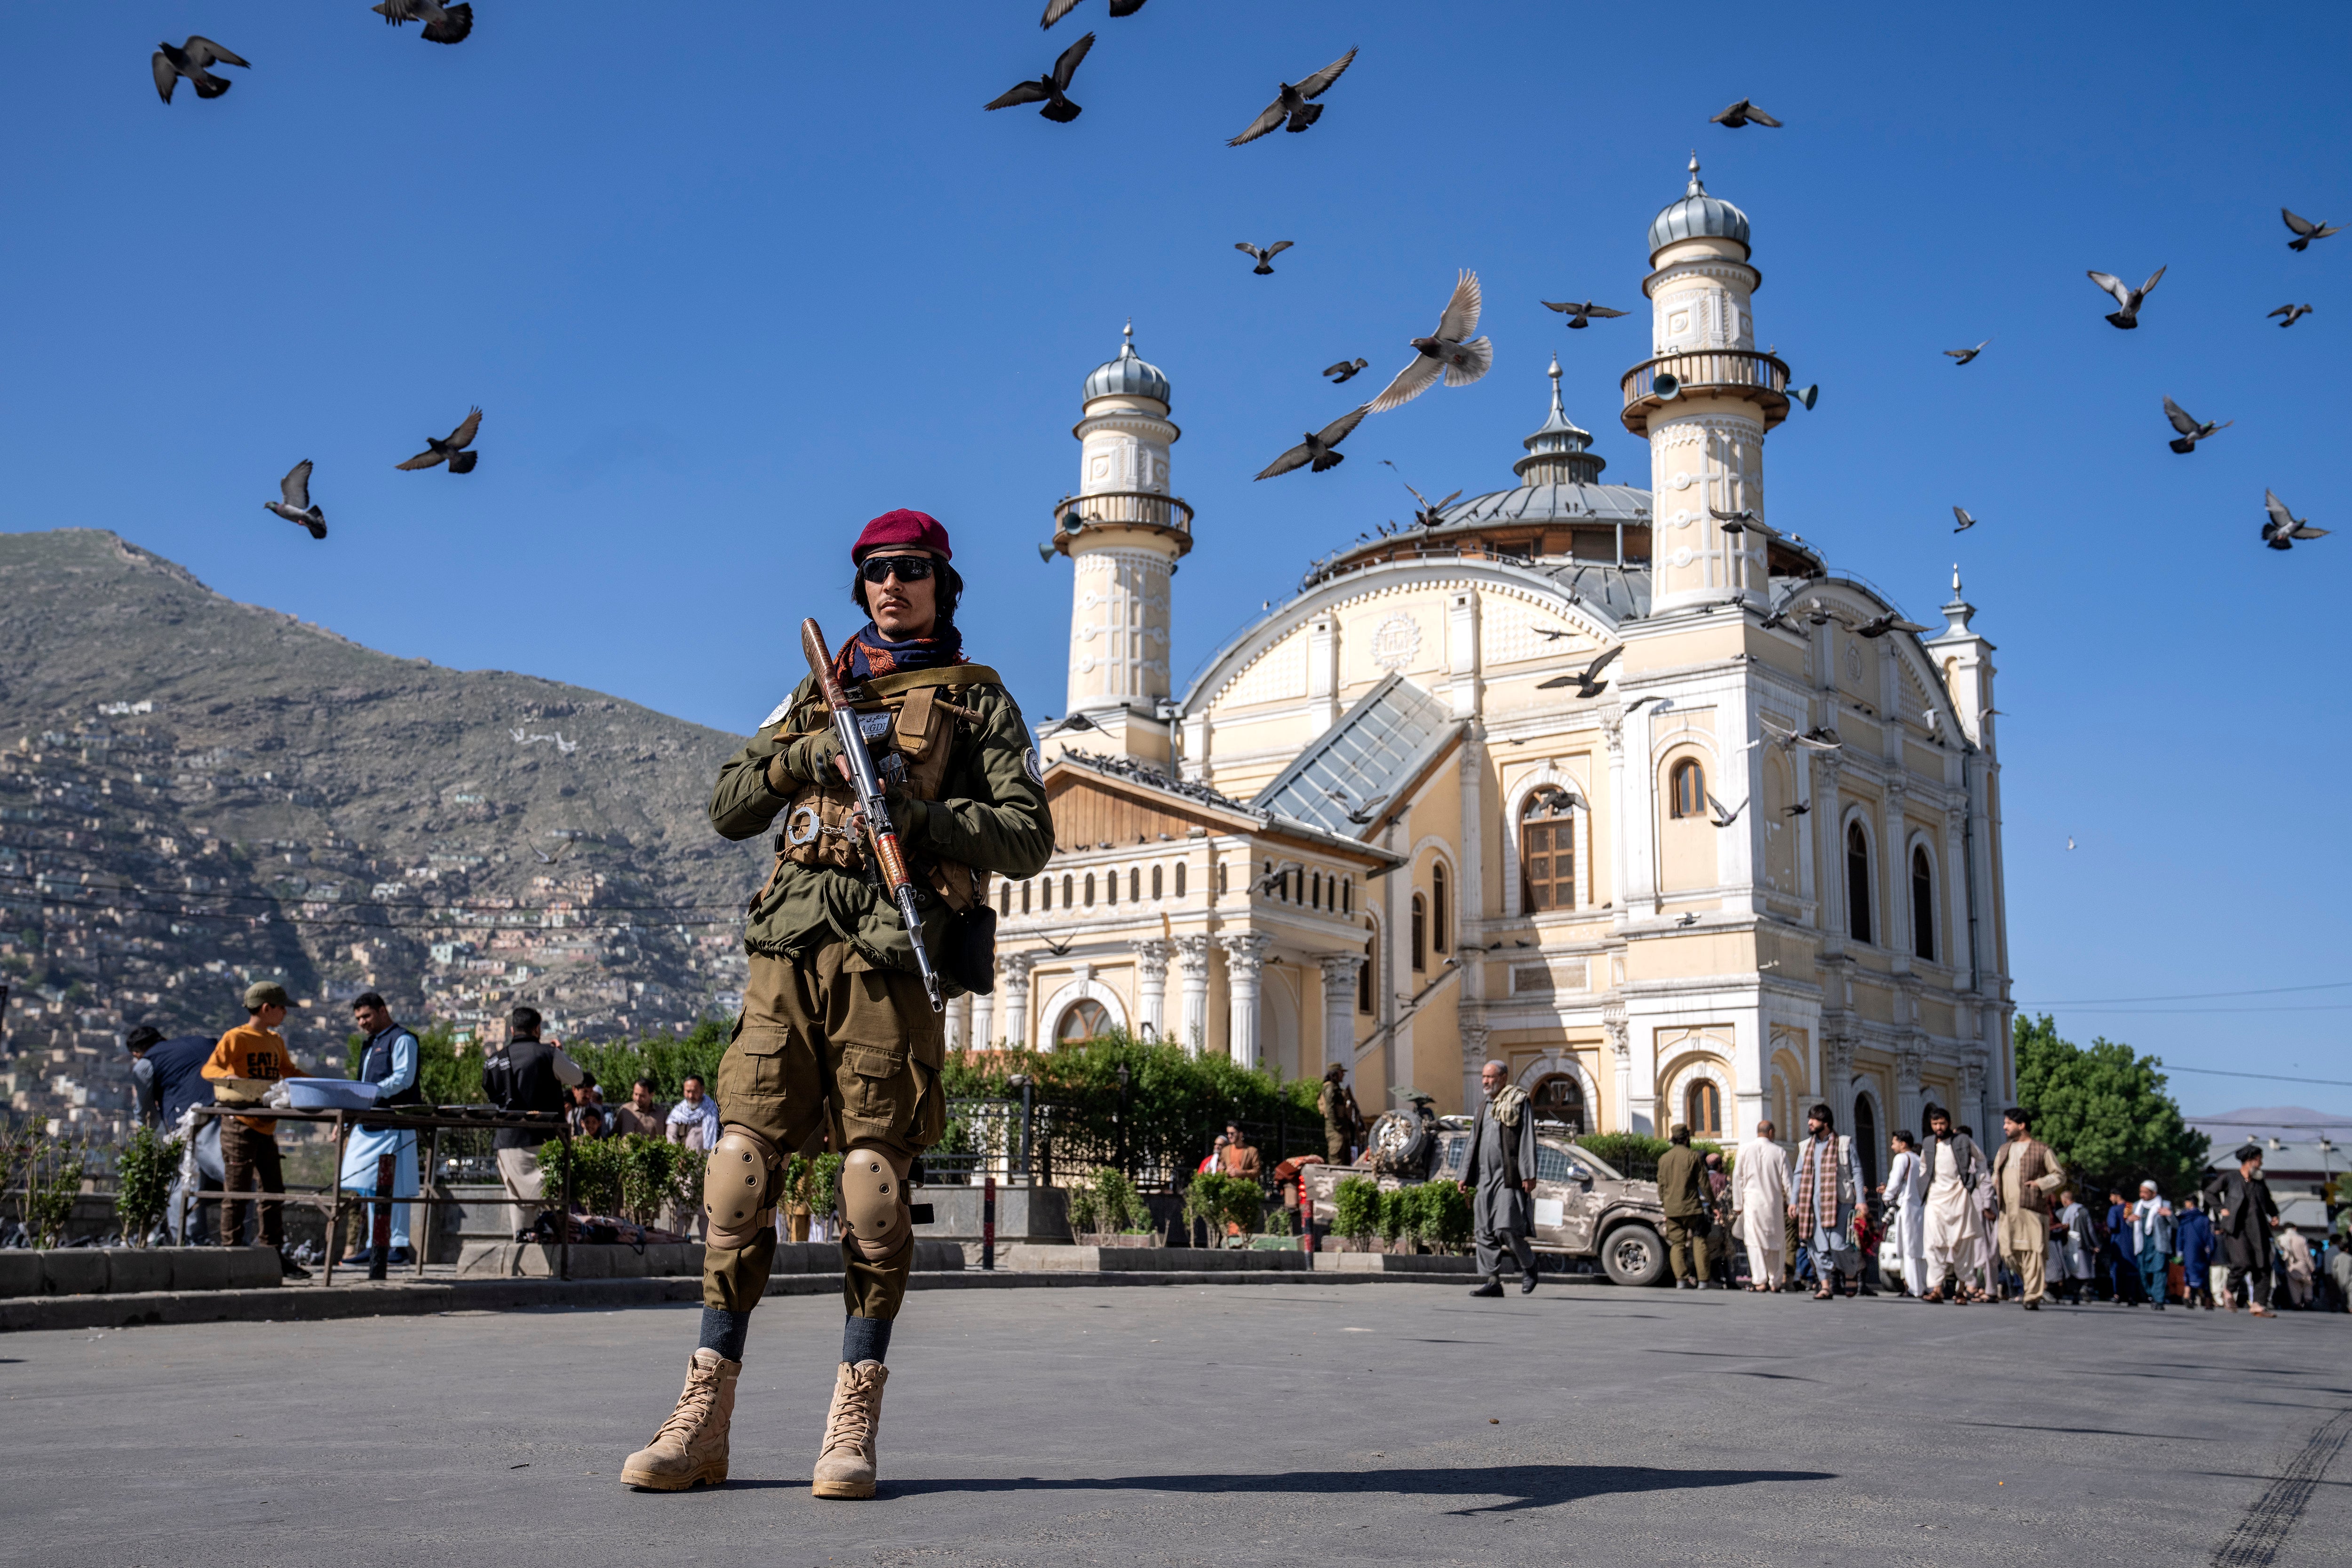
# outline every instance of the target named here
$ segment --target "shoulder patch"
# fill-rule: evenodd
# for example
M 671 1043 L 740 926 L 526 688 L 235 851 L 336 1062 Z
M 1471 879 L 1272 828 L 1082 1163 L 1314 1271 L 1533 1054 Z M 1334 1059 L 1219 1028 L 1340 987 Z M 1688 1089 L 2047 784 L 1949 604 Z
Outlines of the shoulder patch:
M 784 717 L 791 708 L 793 700 L 792 695 L 788 694 L 756 728 L 763 731 L 776 724 Z
M 1023 764 L 1025 772 L 1034 784 L 1042 786 L 1043 781 L 1039 752 L 1034 745 L 1024 752 Z

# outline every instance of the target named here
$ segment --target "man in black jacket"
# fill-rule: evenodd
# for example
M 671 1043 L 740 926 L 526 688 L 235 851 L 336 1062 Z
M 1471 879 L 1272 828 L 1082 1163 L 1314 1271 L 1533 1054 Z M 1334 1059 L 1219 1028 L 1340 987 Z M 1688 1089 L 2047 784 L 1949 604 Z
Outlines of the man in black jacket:
M 484 1056 L 484 1084 L 490 1100 L 504 1111 L 562 1112 L 566 1089 L 584 1081 L 584 1072 L 559 1047 L 541 1041 L 542 1016 L 534 1007 L 517 1005 L 509 1014 L 508 1041 Z M 518 1239 L 525 1239 L 536 1218 L 545 1186 L 538 1166 L 537 1149 L 551 1134 L 508 1128 L 497 1132 L 493 1143 L 502 1182 L 510 1199 L 510 1227 Z
M 213 1121 L 182 1134 L 180 1123 L 190 1106 L 213 1102 L 212 1087 L 200 1071 L 213 1050 L 215 1036 L 192 1035 L 165 1039 L 156 1027 L 143 1025 L 130 1031 L 124 1042 L 132 1058 L 131 1073 L 140 1122 L 164 1138 L 184 1135 L 208 1147 L 211 1165 L 219 1166 L 218 1122 Z M 220 1177 L 204 1172 L 206 1150 L 199 1147 L 191 1157 L 184 1152 L 166 1208 L 166 1227 L 184 1230 L 186 1244 L 202 1245 L 210 1241 L 209 1215 L 194 1193 L 221 1190 Z
M 2240 1169 L 2213 1178 L 2206 1189 L 2213 1198 L 2212 1219 L 2228 1265 L 2227 1288 L 2233 1308 L 2242 1279 L 2246 1284 L 2252 1316 L 2274 1317 L 2270 1302 L 2273 1284 L 2273 1231 L 2281 1226 L 2279 1212 L 2262 1173 L 2263 1150 L 2251 1142 L 2235 1152 Z

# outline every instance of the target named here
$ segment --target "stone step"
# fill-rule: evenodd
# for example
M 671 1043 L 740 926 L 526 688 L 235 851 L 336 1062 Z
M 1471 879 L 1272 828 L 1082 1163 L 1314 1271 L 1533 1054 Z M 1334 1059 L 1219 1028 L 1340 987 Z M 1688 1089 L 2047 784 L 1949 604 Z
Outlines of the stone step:
M 280 1284 L 281 1271 L 277 1252 L 263 1247 L 226 1247 L 0 1249 L 0 1297 L 14 1297 L 269 1288 Z

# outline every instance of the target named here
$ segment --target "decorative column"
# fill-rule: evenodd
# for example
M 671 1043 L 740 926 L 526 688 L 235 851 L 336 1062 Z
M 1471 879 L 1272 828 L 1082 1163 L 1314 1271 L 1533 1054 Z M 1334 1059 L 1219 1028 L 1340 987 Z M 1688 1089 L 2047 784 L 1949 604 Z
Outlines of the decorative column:
M 1475 1115 L 1483 1097 L 1481 1072 L 1486 1055 L 1486 1046 L 1490 1032 L 1486 1025 L 1465 1020 L 1456 1025 L 1461 1041 L 1464 1090 L 1463 1110 L 1465 1114 Z
M 993 1048 L 995 1041 L 992 1030 L 994 1009 L 994 996 L 976 994 L 970 996 L 970 1024 L 968 1041 L 971 1048 L 983 1050 Z
M 946 1049 L 951 1050 L 969 1049 L 971 1041 L 970 1030 L 972 997 L 968 994 L 950 1002 L 946 1008 L 943 1020 Z
M 1854 1047 L 1853 1038 L 1841 1031 L 1824 1029 L 1820 1045 L 1822 1086 L 1820 1100 L 1829 1106 L 1836 1121 L 1836 1131 L 1843 1135 L 1852 1133 L 1852 1081 Z
M 1034 953 L 1018 952 L 1001 956 L 999 960 L 999 988 L 1004 998 L 1002 1031 L 1005 1042 L 1009 1047 L 1021 1047 L 1028 1043 L 1030 973 L 1036 961 Z
M 1166 1028 L 1164 1002 L 1167 969 L 1172 948 L 1171 941 L 1156 938 L 1133 942 L 1130 946 L 1136 959 L 1139 1025 L 1156 1037 L 1165 1037 Z
M 1336 1062 L 1347 1068 L 1351 1079 L 1355 1061 L 1354 1021 L 1356 1009 L 1358 974 L 1367 959 L 1360 953 L 1327 954 L 1320 959 L 1324 1021 L 1322 1051 L 1325 1069 Z
M 1882 853 L 1885 918 L 1878 931 L 1882 943 L 1894 953 L 1893 969 L 1897 974 L 1909 973 L 1916 944 L 1913 930 L 1914 915 L 1910 901 L 1905 810 L 1906 779 L 1899 767 L 1890 767 L 1885 783 L 1882 836 Z M 1891 669 L 1894 660 L 1881 661 Z
M 1621 710 L 1612 717 L 1603 717 L 1603 730 L 1608 753 L 1610 884 L 1607 901 L 1612 904 L 1612 927 L 1622 933 L 1631 921 L 1632 912 L 1625 849 L 1629 832 L 1624 770 L 1623 715 Z M 1620 1099 L 1620 1115 L 1624 1102 Z
M 1896 1128 L 1910 1130 L 1916 1137 L 1925 1138 L 1920 1121 L 1922 1100 L 1921 1070 L 1924 1064 L 1924 1052 L 1917 1045 L 1906 1045 L 1898 1051 L 1896 1065 Z
M 1184 935 L 1171 939 L 1180 978 L 1181 1008 L 1180 1026 L 1181 1040 L 1188 1051 L 1196 1056 L 1202 1050 L 1205 1036 L 1211 939 L 1202 935 Z
M 1259 1005 L 1260 978 L 1265 952 L 1272 943 L 1271 936 L 1262 932 L 1244 931 L 1221 936 L 1216 940 L 1225 952 L 1230 992 L 1229 1055 L 1237 1067 L 1255 1068 L 1259 1065 Z
M 1614 1062 L 1616 1084 L 1616 1116 L 1619 1131 L 1638 1131 L 1634 1118 L 1633 1093 L 1633 1069 L 1629 1026 L 1622 1007 L 1613 1006 L 1604 1010 L 1603 1027 Z
M 1841 764 L 1834 753 L 1811 753 L 1812 811 L 1799 821 L 1811 833 L 1816 863 L 1814 875 L 1819 926 L 1824 936 L 1823 952 L 1843 953 L 1849 928 L 1846 913 L 1846 892 L 1843 863 L 1843 851 L 1839 783 Z

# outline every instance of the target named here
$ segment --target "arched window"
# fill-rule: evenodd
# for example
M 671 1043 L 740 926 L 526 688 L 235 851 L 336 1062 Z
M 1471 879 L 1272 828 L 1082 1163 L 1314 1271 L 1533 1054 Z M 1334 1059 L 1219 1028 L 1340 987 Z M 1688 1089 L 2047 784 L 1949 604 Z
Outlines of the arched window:
M 1926 847 L 1914 847 L 1911 865 L 1911 896 L 1915 954 L 1919 958 L 1932 962 L 1936 959 L 1934 881 L 1931 864 Z
M 1377 963 L 1377 934 L 1367 940 L 1365 950 L 1365 962 L 1358 970 L 1358 1009 L 1360 1014 L 1369 1016 L 1374 1011 L 1375 980 Z
M 1009 918 L 1012 912 L 1013 885 L 1009 880 L 1001 885 L 999 892 L 1000 914 L 1001 918 Z
M 1040 908 L 1041 911 L 1050 911 L 1053 907 L 1053 899 L 1054 884 L 1050 876 L 1039 879 Z
M 1073 907 L 1073 895 L 1074 882 L 1071 875 L 1066 874 L 1062 879 L 1061 892 L 1062 905 L 1066 910 Z M 1089 902 L 1091 902 L 1091 891 L 1089 890 Z M 1089 885 L 1092 879 L 1089 875 Z
M 1115 868 L 1105 872 L 1105 893 L 1107 904 L 1115 906 L 1118 899 L 1118 874 Z
M 1427 910 L 1425 897 L 1417 891 L 1411 900 L 1410 955 L 1411 968 L 1415 972 L 1424 972 L 1426 967 Z
M 1186 896 L 1187 863 L 1180 860 L 1174 867 L 1173 896 L 1181 900 Z
M 1320 909 L 1322 904 L 1323 884 L 1321 874 L 1318 871 L 1312 875 L 1310 881 L 1308 903 L 1310 908 Z
M 1022 913 L 1025 916 L 1031 912 L 1032 901 L 1032 883 L 1025 879 L 1021 883 L 1020 899 Z
M 1585 1129 L 1586 1107 L 1580 1082 L 1572 1075 L 1557 1072 L 1539 1080 L 1529 1098 L 1538 1121 L 1565 1123 L 1571 1136 L 1580 1136 Z
M 1866 1094 L 1857 1094 L 1853 1115 L 1853 1150 L 1861 1167 L 1865 1186 L 1875 1187 L 1878 1183 L 1878 1152 L 1880 1142 L 1875 1110 L 1872 1098 Z
M 1846 839 L 1847 887 L 1850 937 L 1857 942 L 1873 942 L 1872 879 L 1868 837 L 1859 822 L 1849 825 Z
M 1520 855 L 1523 912 L 1574 909 L 1576 874 L 1571 798 L 1561 789 L 1548 787 L 1534 792 L 1521 810 Z
M 1693 1082 L 1685 1092 L 1684 1120 L 1696 1138 L 1721 1138 L 1723 1131 L 1722 1097 L 1719 1087 L 1710 1079 L 1702 1078 Z
M 1131 902 L 1139 901 L 1140 894 L 1140 868 L 1131 867 L 1129 873 L 1129 898 Z
M 1108 1012 L 1101 1004 L 1090 999 L 1081 999 L 1066 1009 L 1055 1026 L 1055 1047 L 1076 1045 L 1108 1033 L 1112 1027 Z
M 1674 818 L 1697 817 L 1706 815 L 1705 775 L 1701 763 L 1696 758 L 1685 758 L 1676 763 L 1670 773 L 1671 815 Z
M 1229 892 L 1228 873 L 1227 863 L 1220 861 L 1216 867 L 1216 891 L 1221 896 Z
M 1156 863 L 1151 871 L 1151 897 L 1157 901 L 1164 897 L 1163 887 L 1163 867 Z
M 1341 882 L 1340 898 L 1340 912 L 1345 916 L 1352 916 L 1352 879 L 1343 879 Z
M 1094 873 L 1090 871 L 1085 875 L 1083 882 L 1083 893 L 1085 905 L 1090 908 L 1094 904 L 1096 894 L 1096 880 Z
M 1431 869 L 1431 921 L 1430 932 L 1433 951 L 1441 956 L 1448 951 L 1449 906 L 1447 872 L 1444 862 L 1433 862 Z

